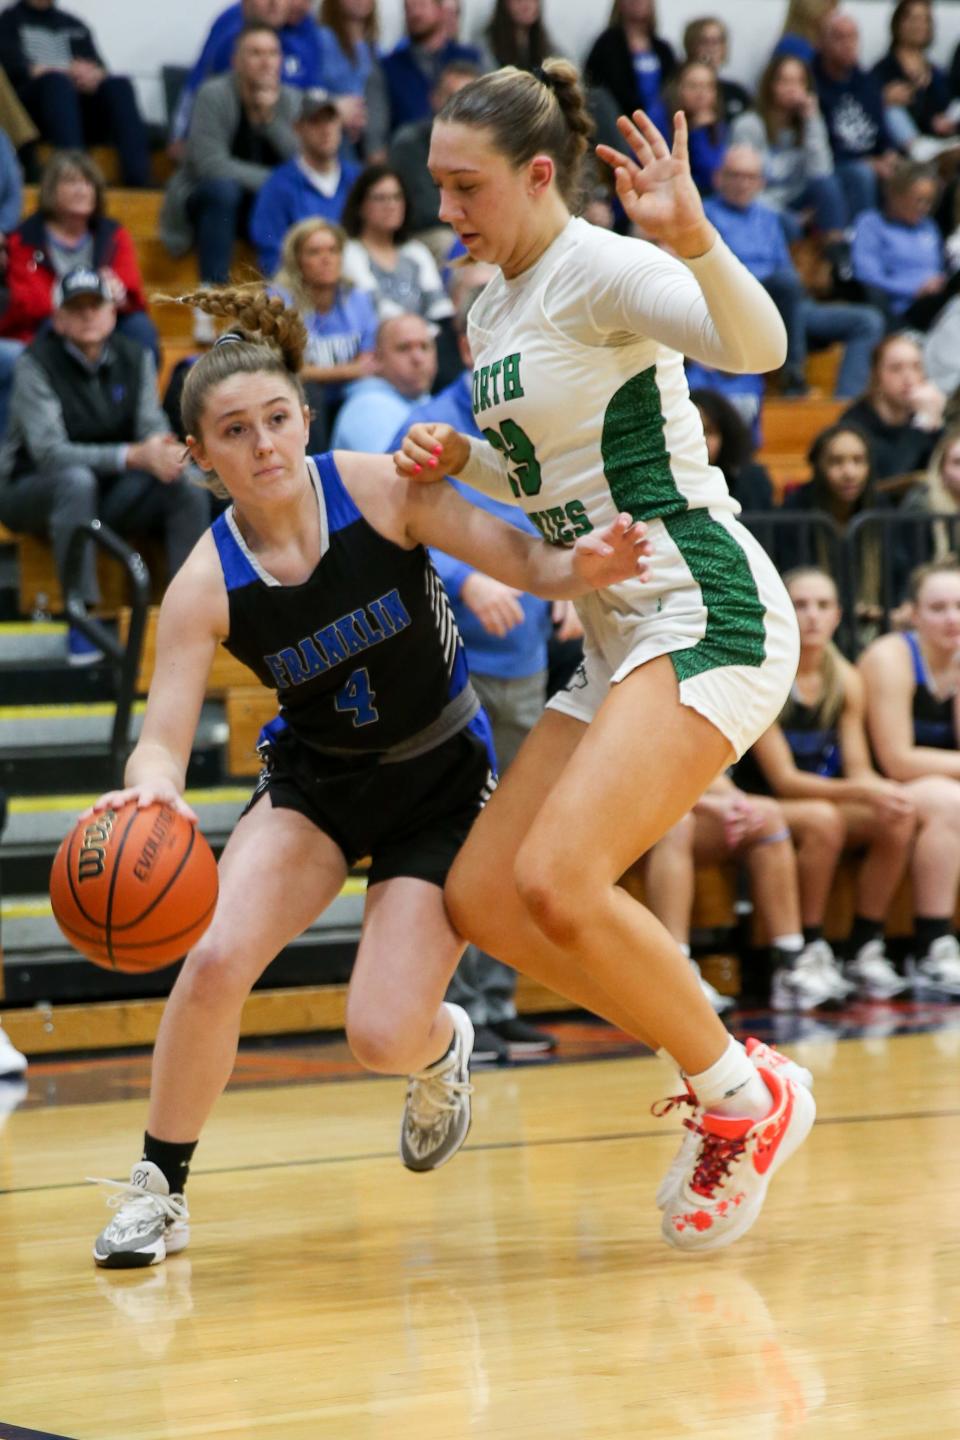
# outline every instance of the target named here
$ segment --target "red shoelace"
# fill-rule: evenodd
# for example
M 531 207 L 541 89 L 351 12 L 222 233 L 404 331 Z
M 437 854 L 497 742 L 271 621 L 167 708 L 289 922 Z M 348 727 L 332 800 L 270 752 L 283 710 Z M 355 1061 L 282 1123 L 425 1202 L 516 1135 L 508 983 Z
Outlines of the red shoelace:
M 702 1137 L 701 1150 L 690 1187 L 694 1191 L 709 1199 L 713 1198 L 713 1192 L 723 1181 L 729 1173 L 730 1166 L 742 1156 L 745 1150 L 745 1141 L 741 1139 L 731 1139 L 718 1136 L 706 1131 L 699 1124 L 685 1118 L 684 1125 Z

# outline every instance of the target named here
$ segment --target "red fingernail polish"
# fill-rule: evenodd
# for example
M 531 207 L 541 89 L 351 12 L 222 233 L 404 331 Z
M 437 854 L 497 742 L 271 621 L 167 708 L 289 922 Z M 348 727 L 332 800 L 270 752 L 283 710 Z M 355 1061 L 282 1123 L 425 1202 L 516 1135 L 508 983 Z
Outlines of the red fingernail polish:
M 422 468 L 419 463 L 414 466 L 413 473 L 415 474 L 420 473 Z
M 436 458 L 430 458 L 428 463 L 431 468 L 436 468 L 438 463 Z
M 438 444 L 434 447 L 433 452 L 434 455 L 439 456 L 442 452 L 442 446 Z

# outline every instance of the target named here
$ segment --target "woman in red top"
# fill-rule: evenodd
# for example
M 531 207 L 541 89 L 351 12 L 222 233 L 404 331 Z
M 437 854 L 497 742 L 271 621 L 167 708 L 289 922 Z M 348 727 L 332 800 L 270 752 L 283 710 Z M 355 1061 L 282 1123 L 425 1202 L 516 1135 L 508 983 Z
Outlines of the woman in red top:
M 65 151 L 54 154 L 45 168 L 40 182 L 38 210 L 27 218 L 7 237 L 7 308 L 0 318 L 0 336 L 30 342 L 52 315 L 54 287 L 60 277 L 80 264 L 96 268 L 108 278 L 118 310 L 118 330 L 150 349 L 159 362 L 157 331 L 147 312 L 147 301 L 132 238 L 124 226 L 104 216 L 105 182 L 96 164 L 81 151 Z

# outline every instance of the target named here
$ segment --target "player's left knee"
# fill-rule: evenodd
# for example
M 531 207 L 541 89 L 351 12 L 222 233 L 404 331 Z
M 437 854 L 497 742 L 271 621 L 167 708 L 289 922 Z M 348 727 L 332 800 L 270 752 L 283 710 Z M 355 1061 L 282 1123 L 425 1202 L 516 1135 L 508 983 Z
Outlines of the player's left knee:
M 389 1017 L 363 1013 L 351 1015 L 348 1010 L 346 1025 L 346 1034 L 349 1046 L 355 1058 L 365 1069 L 382 1074 L 406 1074 L 408 1063 L 409 1039 L 401 1036 L 395 1024 L 391 1024 Z
M 576 946 L 588 922 L 581 887 L 569 874 L 566 866 L 553 864 L 548 858 L 528 854 L 522 849 L 515 862 L 514 877 L 521 903 L 529 916 L 544 935 L 556 945 L 568 948 Z

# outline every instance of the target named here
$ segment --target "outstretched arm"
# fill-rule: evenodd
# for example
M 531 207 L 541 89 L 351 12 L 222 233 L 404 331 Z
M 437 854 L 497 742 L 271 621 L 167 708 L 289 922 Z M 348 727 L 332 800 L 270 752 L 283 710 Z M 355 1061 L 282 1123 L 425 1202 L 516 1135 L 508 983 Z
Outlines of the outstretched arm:
M 782 319 L 767 291 L 732 254 L 705 215 L 701 199 L 690 173 L 686 119 L 682 112 L 675 114 L 673 149 L 641 109 L 630 118 L 620 117 L 618 127 L 633 155 L 601 144 L 597 155 L 614 169 L 618 196 L 631 219 L 654 245 L 667 247 L 680 260 L 638 244 L 635 264 L 620 265 L 607 286 L 591 287 L 591 306 L 595 323 L 603 330 L 645 334 L 708 366 L 736 373 L 761 373 L 781 367 L 786 355 L 786 334 Z
M 411 427 L 393 458 L 397 474 L 403 479 L 426 481 L 440 480 L 446 475 L 456 475 L 473 488 L 493 498 L 509 503 L 517 504 L 517 496 L 510 482 L 508 467 L 502 454 L 484 440 L 464 435 L 447 424 L 421 422 Z

